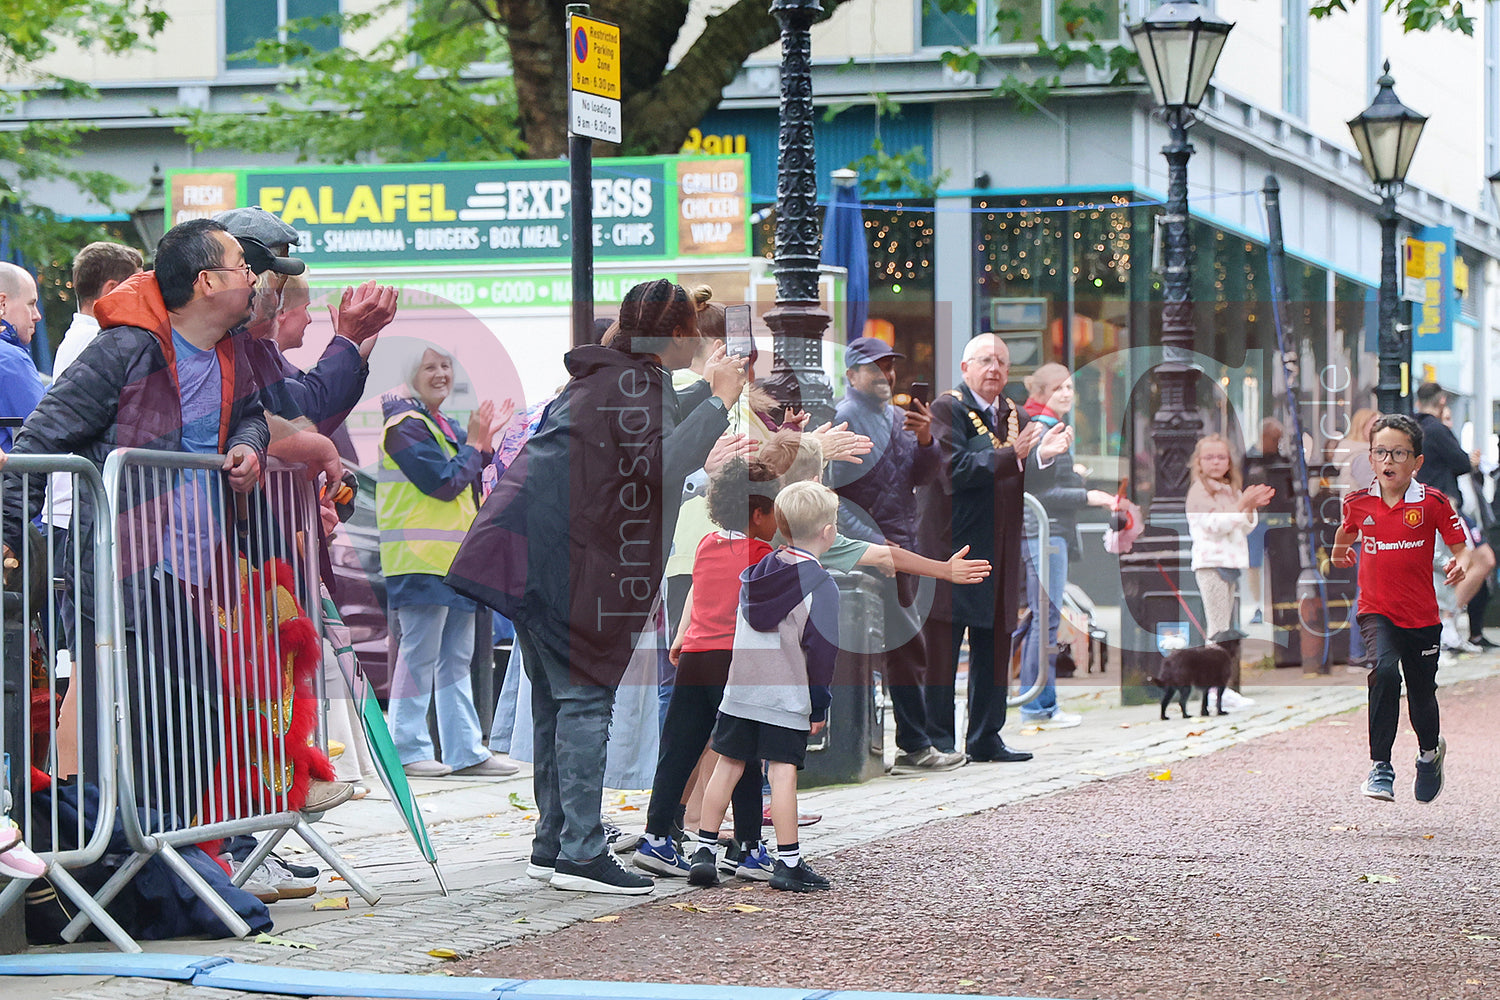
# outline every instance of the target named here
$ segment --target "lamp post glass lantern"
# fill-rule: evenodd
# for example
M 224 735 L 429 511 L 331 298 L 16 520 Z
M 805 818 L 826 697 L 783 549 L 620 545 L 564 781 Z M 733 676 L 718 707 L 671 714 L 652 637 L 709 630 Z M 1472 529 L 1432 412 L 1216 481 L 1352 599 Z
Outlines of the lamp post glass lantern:
M 1127 29 L 1141 61 L 1142 69 L 1157 104 L 1165 108 L 1197 108 L 1202 100 L 1232 25 L 1195 2 L 1169 2 L 1163 4 L 1144 20 Z
M 1381 278 L 1378 301 L 1378 360 L 1377 405 L 1381 413 L 1411 413 L 1411 400 L 1408 392 L 1412 349 L 1408 331 L 1397 330 L 1398 297 L 1396 243 L 1398 223 L 1397 196 L 1403 185 L 1427 118 L 1402 104 L 1395 94 L 1388 60 L 1377 83 L 1379 90 L 1368 108 L 1347 123 L 1361 158 L 1362 165 L 1381 196 L 1380 221 L 1382 235 L 1381 254 Z
M 132 222 L 148 256 L 153 255 L 165 231 L 166 202 L 164 190 L 164 179 L 158 163 L 154 168 L 150 179 L 148 192 L 139 204 L 129 213 Z

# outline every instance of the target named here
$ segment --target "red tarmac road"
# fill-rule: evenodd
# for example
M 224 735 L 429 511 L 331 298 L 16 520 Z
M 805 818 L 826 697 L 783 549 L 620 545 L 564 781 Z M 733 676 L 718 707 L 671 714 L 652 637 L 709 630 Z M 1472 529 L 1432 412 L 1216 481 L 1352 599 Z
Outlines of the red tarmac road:
M 1160 767 L 979 815 L 931 824 L 914 836 L 871 844 L 816 860 L 835 885 L 833 892 L 797 897 L 740 882 L 626 910 L 613 922 L 579 924 L 463 963 L 485 976 L 707 983 L 1075 998 L 1195 998 L 1199 1000 L 1363 1000 L 1500 997 L 1500 899 L 1494 867 L 1500 832 L 1500 683 L 1500 678 L 1441 689 L 1449 784 L 1437 802 L 1423 806 L 1410 798 L 1415 741 L 1405 724 L 1397 743 L 1397 803 L 1375 803 L 1357 792 L 1369 765 L 1363 710 L 1172 765 L 1169 780 L 1157 780 Z M 805 831 L 804 850 L 817 856 L 817 826 Z

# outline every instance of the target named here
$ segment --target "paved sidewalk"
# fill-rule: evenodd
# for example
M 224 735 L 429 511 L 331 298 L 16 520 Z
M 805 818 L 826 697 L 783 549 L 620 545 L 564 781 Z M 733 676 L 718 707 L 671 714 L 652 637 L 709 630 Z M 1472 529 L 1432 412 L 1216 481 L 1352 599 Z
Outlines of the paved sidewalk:
M 451 895 L 444 898 L 389 802 L 375 796 L 339 808 L 318 825 L 324 836 L 385 894 L 373 908 L 337 882 L 325 880 L 315 898 L 272 905 L 277 937 L 316 947 L 309 950 L 234 940 L 146 942 L 147 950 L 221 955 L 241 961 L 315 969 L 464 974 L 470 967 L 427 954 L 445 948 L 464 957 L 690 889 L 679 881 L 663 881 L 651 897 L 608 897 L 558 892 L 524 877 L 532 822 L 530 776 L 525 772 L 511 779 L 422 780 L 415 783 Z M 1103 676 L 1109 686 L 1066 683 L 1058 690 L 1067 708 L 1085 715 L 1080 728 L 1048 732 L 1020 726 L 1007 741 L 1038 754 L 1029 764 L 970 765 L 947 774 L 884 778 L 863 784 L 803 792 L 803 811 L 823 813 L 823 821 L 806 831 L 805 846 L 811 858 L 889 837 L 933 821 L 971 814 L 1216 751 L 1363 706 L 1366 695 L 1363 683 L 1307 686 L 1311 679 L 1246 687 L 1256 705 L 1229 716 L 1161 722 L 1156 705 L 1120 707 L 1117 673 Z M 233 998 L 236 994 L 144 980 L 63 978 L 3 980 L 6 996 L 12 1000 L 39 998 Z M 626 830 L 639 830 L 644 821 L 645 791 L 607 793 L 604 811 Z M 1443 685 L 1500 674 L 1500 656 L 1468 659 L 1441 671 Z M 347 895 L 348 911 L 312 910 L 314 899 Z M 103 943 L 65 950 L 108 950 Z

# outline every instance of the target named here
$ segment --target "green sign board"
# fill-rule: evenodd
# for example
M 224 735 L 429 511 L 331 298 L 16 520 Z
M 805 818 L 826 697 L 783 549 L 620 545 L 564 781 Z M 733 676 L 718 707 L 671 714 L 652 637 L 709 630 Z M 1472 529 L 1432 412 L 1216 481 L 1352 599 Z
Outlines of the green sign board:
M 169 178 L 172 223 L 244 205 L 257 205 L 277 215 L 302 236 L 294 252 L 315 266 L 566 262 L 571 259 L 571 189 L 566 161 L 295 168 L 253 168 L 231 171 L 175 171 Z M 593 162 L 593 249 L 597 259 L 650 261 L 684 257 L 748 256 L 749 252 L 749 173 L 747 156 L 697 157 L 602 158 Z

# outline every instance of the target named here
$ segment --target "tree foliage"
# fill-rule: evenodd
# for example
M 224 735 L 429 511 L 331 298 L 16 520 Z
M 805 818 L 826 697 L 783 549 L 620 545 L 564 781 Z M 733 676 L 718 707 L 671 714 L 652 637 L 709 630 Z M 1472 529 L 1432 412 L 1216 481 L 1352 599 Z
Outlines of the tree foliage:
M 27 101 L 44 96 L 84 102 L 97 96 L 91 87 L 74 79 L 36 68 L 64 44 L 74 44 L 84 49 L 116 53 L 127 52 L 145 43 L 167 23 L 163 0 L 5 0 L 0 5 L 0 75 L 22 84 L 14 89 L 0 89 L 0 117 L 14 117 Z M 12 215 L 35 212 L 25 196 L 28 185 L 37 179 L 65 180 L 104 204 L 125 189 L 120 179 L 106 173 L 76 169 L 70 157 L 75 142 L 91 128 L 66 121 L 24 121 L 15 131 L 0 131 L 0 209 Z M 40 258 L 46 251 L 37 241 L 44 238 L 49 213 L 35 213 L 35 223 L 15 221 L 12 239 L 27 256 Z
M 466 159 L 551 158 L 566 154 L 569 76 L 566 52 L 566 4 L 550 0 L 390 0 L 372 13 L 333 16 L 345 38 L 358 40 L 358 31 L 393 15 L 404 15 L 405 26 L 362 52 L 346 47 L 318 53 L 299 36 L 316 21 L 292 25 L 286 39 L 261 42 L 253 52 L 259 61 L 291 68 L 293 74 L 259 116 L 195 115 L 186 133 L 199 146 L 230 145 L 259 150 L 294 151 L 304 158 L 345 161 L 368 155 L 398 162 L 441 156 Z M 718 102 L 748 56 L 776 41 L 780 31 L 765 0 L 738 0 L 708 17 L 702 31 L 673 65 L 668 59 L 688 24 L 689 0 L 595 0 L 591 16 L 621 25 L 623 154 L 673 153 Z M 824 17 L 846 0 L 823 0 Z
M 1408 33 L 1429 31 L 1441 29 L 1455 31 L 1472 36 L 1474 31 L 1474 18 L 1467 13 L 1463 0 L 1380 0 L 1385 12 L 1393 12 L 1401 17 L 1404 31 Z M 1359 0 L 1316 0 L 1308 10 L 1313 19 L 1323 19 L 1339 12 L 1347 12 Z

